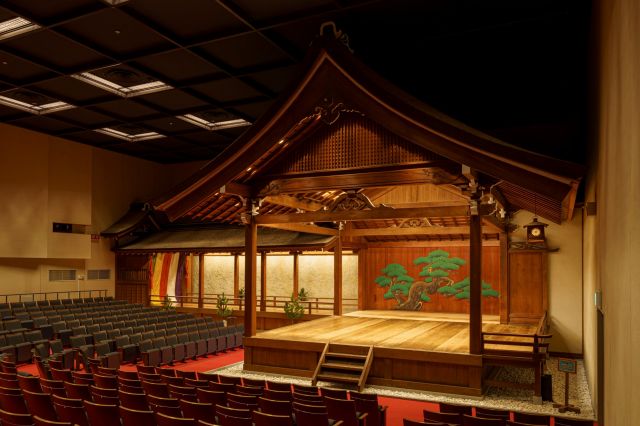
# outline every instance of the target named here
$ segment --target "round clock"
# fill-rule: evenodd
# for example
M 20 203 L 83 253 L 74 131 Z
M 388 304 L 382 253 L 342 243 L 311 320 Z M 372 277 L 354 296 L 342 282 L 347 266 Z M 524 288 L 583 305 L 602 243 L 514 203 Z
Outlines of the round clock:
M 540 236 L 541 232 L 542 231 L 538 228 L 534 228 L 532 229 L 531 230 L 531 235 L 535 237 L 536 237 Z

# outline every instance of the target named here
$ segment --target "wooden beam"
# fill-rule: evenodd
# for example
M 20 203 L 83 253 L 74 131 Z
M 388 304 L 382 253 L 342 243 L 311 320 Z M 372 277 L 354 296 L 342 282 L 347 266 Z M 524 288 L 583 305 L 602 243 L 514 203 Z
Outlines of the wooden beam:
M 245 337 L 251 337 L 256 335 L 256 326 L 257 322 L 256 315 L 256 273 L 257 237 L 257 228 L 256 217 L 251 215 L 249 210 L 249 222 L 246 226 L 245 237 L 245 333 Z
M 336 244 L 334 248 L 334 309 L 333 311 L 334 315 L 342 315 L 342 244 L 340 234 L 336 240 Z
M 436 207 L 459 206 L 469 206 L 469 200 L 445 200 L 443 201 L 433 201 L 417 202 L 413 203 L 409 202 L 405 203 L 383 203 L 387 206 L 392 207 L 397 209 L 404 208 L 415 208 Z
M 477 215 L 470 215 L 470 298 L 469 302 L 470 308 L 469 335 L 469 354 L 478 355 L 482 353 L 481 332 L 482 334 L 482 310 L 481 312 L 482 297 L 481 293 L 482 289 L 481 280 L 482 251 L 481 228 L 481 216 Z
M 261 225 L 267 224 L 311 222 L 321 222 L 344 221 L 385 219 L 425 217 L 438 217 L 467 216 L 469 211 L 468 206 L 456 206 L 450 207 L 411 208 L 405 209 L 378 208 L 371 210 L 360 210 L 333 212 L 322 212 L 302 213 L 278 215 L 261 215 L 256 217 L 256 222 Z
M 244 184 L 233 182 L 229 182 L 219 188 L 219 193 L 237 195 L 246 198 L 250 198 L 252 195 L 252 188 L 249 186 Z
M 416 227 L 402 228 L 398 227 L 382 228 L 360 229 L 352 229 L 344 232 L 344 236 L 352 237 L 373 236 L 406 235 L 469 235 L 470 230 L 468 226 L 432 226 L 430 227 Z M 501 230 L 495 230 L 489 227 L 481 227 L 481 233 L 497 233 Z
M 366 195 L 369 199 L 373 201 L 378 198 L 390 192 L 396 188 L 392 186 L 392 187 L 370 188 L 363 190 L 364 195 Z
M 260 307 L 260 311 L 262 312 L 266 311 L 267 284 L 267 252 L 262 250 L 261 255 L 261 290 Z
M 398 241 L 392 241 L 378 242 L 366 244 L 362 247 L 371 248 L 380 248 L 393 247 L 406 248 L 439 247 L 448 247 L 469 246 L 469 240 L 426 240 L 424 241 L 408 241 L 404 242 Z M 483 240 L 482 245 L 484 247 L 499 247 L 500 243 L 499 240 Z
M 263 201 L 269 203 L 288 207 L 295 208 L 307 211 L 315 211 L 323 209 L 325 206 L 321 203 L 311 200 L 307 199 L 303 199 L 288 195 L 271 195 L 264 198 Z
M 261 226 L 286 230 L 300 232 L 323 235 L 334 236 L 338 235 L 338 231 L 334 229 L 322 227 L 315 225 L 299 223 L 278 223 L 276 224 L 265 224 Z
M 486 233 L 485 229 L 491 230 L 494 233 L 498 233 L 505 232 L 503 225 L 499 223 L 497 218 L 494 216 L 483 216 L 482 220 L 483 228 L 483 233 Z
M 383 187 L 429 183 L 444 183 L 445 180 L 450 181 L 456 177 L 449 172 L 434 165 L 424 165 L 420 168 L 357 173 L 336 174 L 329 176 L 311 176 L 273 180 L 260 191 L 259 196 L 279 194 L 313 192 L 339 189 L 348 190 L 346 189 L 358 190 L 369 187 Z

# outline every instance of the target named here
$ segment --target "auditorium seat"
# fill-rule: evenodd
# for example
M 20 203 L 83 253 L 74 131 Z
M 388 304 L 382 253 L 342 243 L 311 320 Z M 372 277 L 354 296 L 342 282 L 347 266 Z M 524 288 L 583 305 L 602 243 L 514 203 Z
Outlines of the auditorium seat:
M 120 419 L 119 410 L 117 405 L 107 405 L 94 403 L 88 400 L 84 400 L 83 402 L 87 415 L 89 426 L 111 426 L 120 424 Z
M 593 426 L 594 422 L 591 420 L 579 419 L 562 417 L 554 416 L 554 425 L 557 426 Z
M 365 394 L 353 391 L 350 392 L 351 399 L 356 402 L 356 410 L 359 412 L 368 414 L 367 421 L 368 426 L 385 426 L 386 424 L 387 406 L 383 406 L 379 404 L 377 394 Z
M 431 411 L 424 409 L 423 412 L 424 419 L 426 422 L 431 421 L 441 422 L 453 425 L 462 425 L 462 415 L 458 413 L 444 413 Z
M 258 411 L 253 411 L 253 418 L 254 426 L 293 426 L 292 416 L 288 415 L 277 415 L 265 413 Z
M 531 413 L 514 412 L 513 415 L 514 415 L 513 420 L 517 422 L 525 423 L 533 425 L 537 425 L 550 426 L 551 423 L 551 419 L 549 415 L 529 414 Z
M 475 417 L 465 414 L 461 416 L 463 420 L 462 425 L 465 426 L 505 426 L 505 420 L 501 418 L 491 418 Z
M 156 423 L 155 416 L 154 412 L 150 410 L 139 410 L 133 409 L 120 405 L 119 408 L 120 417 L 122 421 L 122 426 L 138 426 L 153 425 Z
M 501 418 L 505 420 L 509 420 L 510 416 L 510 411 L 508 410 L 495 409 L 482 407 L 476 407 L 475 410 L 476 410 L 475 414 L 477 417 L 492 418 Z
M 213 405 L 226 405 L 226 395 L 224 392 L 212 390 L 201 388 L 196 388 L 196 393 L 198 402 L 209 403 Z
M 442 413 L 457 413 L 463 415 L 467 415 L 472 416 L 472 407 L 465 405 L 452 404 L 441 402 L 439 404 L 441 414 Z
M 47 420 L 54 421 L 58 419 L 54 409 L 50 394 L 39 392 L 31 392 L 24 389 L 22 393 L 30 414 L 38 416 Z
M 262 397 L 258 398 L 258 405 L 261 411 L 265 413 L 277 415 L 291 415 L 292 411 L 291 401 L 281 400 L 274 400 Z
M 294 407 L 294 412 L 296 419 L 297 424 L 301 425 L 310 426 L 326 426 L 331 424 L 333 426 L 344 426 L 343 421 L 338 421 L 334 423 L 330 423 L 329 415 L 326 411 L 322 412 L 308 412 Z
M 33 421 L 31 415 L 27 413 L 19 413 L 3 410 L 5 409 L 0 409 L 0 422 L 4 425 L 12 426 L 29 425 L 29 426 L 33 425 Z
M 186 417 L 211 423 L 215 423 L 215 416 L 214 405 L 210 403 L 204 403 L 180 399 L 180 407 L 183 414 Z

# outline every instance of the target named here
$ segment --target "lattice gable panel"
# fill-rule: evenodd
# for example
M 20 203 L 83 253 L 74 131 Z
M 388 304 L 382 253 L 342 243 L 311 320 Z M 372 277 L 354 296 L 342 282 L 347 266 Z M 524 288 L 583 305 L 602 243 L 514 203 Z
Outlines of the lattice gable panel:
M 296 141 L 295 145 L 288 154 L 277 160 L 277 165 L 270 168 L 268 175 L 275 176 L 305 174 L 317 172 L 338 171 L 409 165 L 423 164 L 435 161 L 446 161 L 443 157 L 422 148 L 390 132 L 379 124 L 370 120 L 356 112 L 342 113 L 340 118 L 331 125 L 323 124 L 314 132 L 306 138 Z

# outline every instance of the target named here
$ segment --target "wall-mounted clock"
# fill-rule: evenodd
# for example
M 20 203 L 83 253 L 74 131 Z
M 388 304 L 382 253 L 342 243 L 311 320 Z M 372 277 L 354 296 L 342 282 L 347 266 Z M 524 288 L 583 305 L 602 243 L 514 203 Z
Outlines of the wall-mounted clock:
M 535 243 L 537 244 L 542 243 L 546 243 L 545 228 L 548 224 L 538 221 L 537 217 L 534 217 L 532 222 L 528 224 L 524 225 L 524 227 L 526 230 L 526 237 L 527 243 Z

